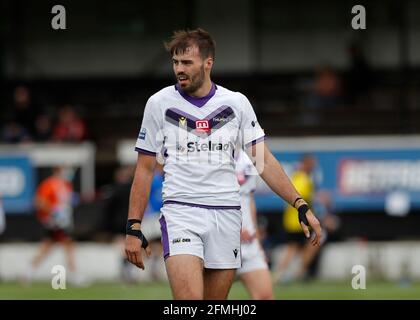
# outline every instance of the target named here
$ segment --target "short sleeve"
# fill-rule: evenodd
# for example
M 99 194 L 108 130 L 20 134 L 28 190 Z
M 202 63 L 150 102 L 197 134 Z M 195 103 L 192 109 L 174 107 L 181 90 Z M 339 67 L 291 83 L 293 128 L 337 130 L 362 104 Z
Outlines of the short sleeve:
M 265 134 L 258 121 L 256 115 L 250 102 L 245 96 L 241 94 L 242 115 L 241 118 L 240 133 L 243 149 L 247 148 L 265 139 Z
M 159 119 L 160 114 L 158 106 L 151 97 L 147 102 L 145 108 L 142 122 L 135 148 L 137 152 L 149 155 L 155 156 L 159 151 L 161 147 L 161 127 Z

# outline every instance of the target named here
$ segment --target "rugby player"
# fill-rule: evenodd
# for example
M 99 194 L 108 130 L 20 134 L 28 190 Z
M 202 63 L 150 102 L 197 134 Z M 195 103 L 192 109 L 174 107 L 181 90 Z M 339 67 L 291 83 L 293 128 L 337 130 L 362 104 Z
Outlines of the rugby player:
M 136 147 L 138 158 L 130 196 L 125 249 L 128 260 L 140 268 L 144 269 L 141 247 L 150 255 L 150 249 L 141 229 L 141 223 L 148 201 L 153 173 L 157 162 L 156 155 L 164 154 L 163 206 L 161 210 L 160 219 L 165 262 L 168 277 L 174 299 L 226 299 L 237 269 L 241 266 L 240 239 L 242 216 L 240 205 L 239 185 L 235 173 L 235 166 L 233 157 L 235 146 L 239 144 L 247 152 L 262 178 L 274 192 L 298 209 L 302 227 L 306 237 L 310 237 L 310 226 L 315 234 L 310 240 L 313 245 L 318 245 L 321 232 L 319 221 L 293 186 L 279 163 L 264 144 L 265 134 L 257 120 L 255 113 L 248 99 L 241 93 L 231 91 L 213 82 L 210 76 L 215 58 L 215 43 L 209 33 L 201 29 L 189 31 L 177 31 L 165 46 L 172 56 L 173 71 L 178 82 L 161 90 L 150 97 L 146 104 Z

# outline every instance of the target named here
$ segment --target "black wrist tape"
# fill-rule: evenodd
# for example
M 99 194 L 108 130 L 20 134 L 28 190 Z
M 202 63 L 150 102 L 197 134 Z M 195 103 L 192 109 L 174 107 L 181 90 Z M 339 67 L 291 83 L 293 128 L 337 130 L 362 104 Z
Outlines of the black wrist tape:
M 146 238 L 143 234 L 140 229 L 132 229 L 133 225 L 138 224 L 140 225 L 141 224 L 141 220 L 134 219 L 130 219 L 127 221 L 126 230 L 126 234 L 129 235 L 135 236 L 141 240 L 142 244 L 142 248 L 144 248 L 148 247 L 148 242 Z
M 309 223 L 307 219 L 306 214 L 309 209 L 308 205 L 307 204 L 303 204 L 297 209 L 298 211 L 299 222 L 303 222 L 305 225 L 309 226 Z

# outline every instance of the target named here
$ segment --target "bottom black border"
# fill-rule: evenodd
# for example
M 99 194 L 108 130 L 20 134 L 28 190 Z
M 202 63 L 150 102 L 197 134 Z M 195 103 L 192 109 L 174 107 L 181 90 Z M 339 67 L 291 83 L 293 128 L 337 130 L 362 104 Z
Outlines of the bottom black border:
M 158 300 L 0 300 L 0 307 L 3 314 L 18 315 L 22 316 L 27 315 L 33 317 L 39 314 L 44 319 L 50 317 L 56 319 L 83 319 L 91 316 L 97 318 L 102 316 L 109 317 L 115 312 L 119 319 L 145 319 L 147 314 L 147 319 L 284 319 L 288 314 L 300 318 L 307 318 L 320 317 L 324 319 L 331 317 L 335 319 L 343 317 L 357 319 L 367 316 L 365 312 L 384 313 L 388 316 L 396 316 L 400 317 L 404 314 L 417 314 L 420 306 L 420 300 L 326 300 L 254 301 L 235 300 L 221 301 L 180 301 Z

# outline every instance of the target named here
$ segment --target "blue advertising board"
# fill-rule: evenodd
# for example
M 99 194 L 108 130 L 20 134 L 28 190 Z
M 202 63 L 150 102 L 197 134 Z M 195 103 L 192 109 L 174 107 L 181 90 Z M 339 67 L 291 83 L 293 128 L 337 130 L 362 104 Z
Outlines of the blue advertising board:
M 358 149 L 352 150 L 314 150 L 309 153 L 317 158 L 317 167 L 313 174 L 314 180 L 318 189 L 328 190 L 332 196 L 333 206 L 338 211 L 351 211 L 382 210 L 389 195 L 395 192 L 404 192 L 408 197 L 411 208 L 420 209 L 420 148 L 393 148 L 392 150 L 380 149 L 369 150 L 365 148 Z M 256 200 L 258 211 L 275 211 L 282 212 L 285 203 L 260 182 L 256 192 Z M 306 150 L 294 151 L 273 151 L 275 156 L 282 164 L 289 177 L 294 170 L 299 160 Z
M 7 214 L 12 213 L 29 213 L 33 207 L 33 200 L 35 189 L 34 169 L 29 157 L 25 156 L 10 156 L 2 155 L 0 158 L 0 197 L 2 198 L 4 209 Z

